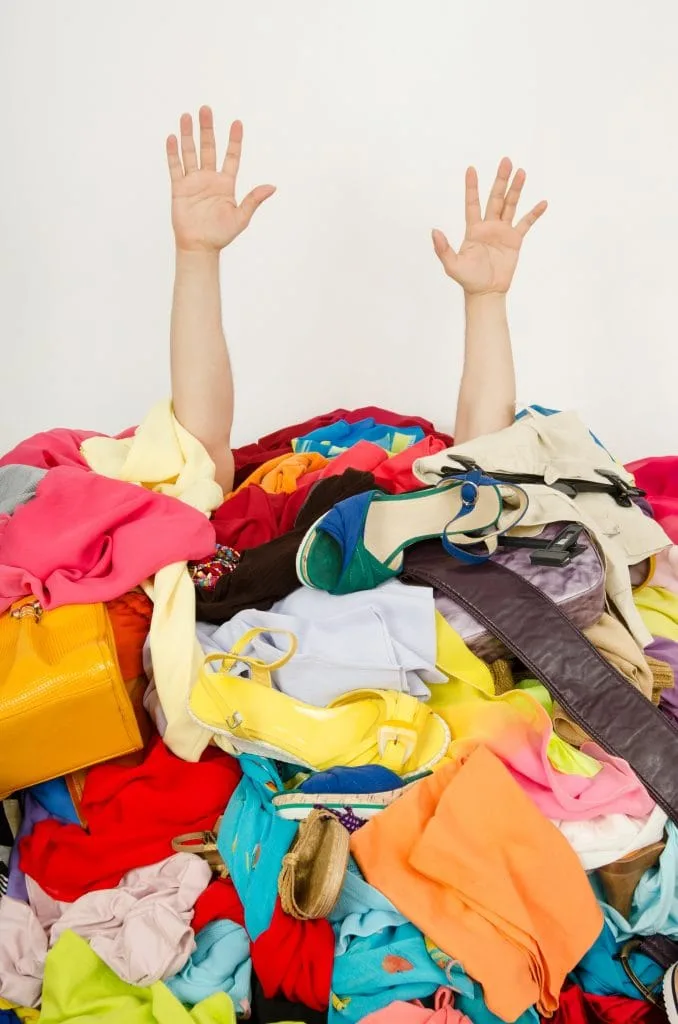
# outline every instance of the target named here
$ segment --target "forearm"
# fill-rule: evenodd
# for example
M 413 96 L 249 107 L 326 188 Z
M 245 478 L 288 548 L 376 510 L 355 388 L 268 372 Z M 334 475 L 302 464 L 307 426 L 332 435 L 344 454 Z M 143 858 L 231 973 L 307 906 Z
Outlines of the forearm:
M 510 425 L 514 421 L 516 400 L 515 373 L 506 309 L 506 294 L 467 294 L 465 298 L 466 308 L 465 348 L 463 372 L 458 399 L 455 428 L 455 443 L 460 444 L 475 437 L 500 430 Z
M 203 444 L 216 465 L 216 477 L 224 492 L 231 491 L 233 483 L 233 459 L 230 448 L 234 401 L 232 371 L 222 323 L 218 252 L 178 251 L 176 257 L 176 269 L 170 333 L 172 398 L 175 415 L 184 428 Z

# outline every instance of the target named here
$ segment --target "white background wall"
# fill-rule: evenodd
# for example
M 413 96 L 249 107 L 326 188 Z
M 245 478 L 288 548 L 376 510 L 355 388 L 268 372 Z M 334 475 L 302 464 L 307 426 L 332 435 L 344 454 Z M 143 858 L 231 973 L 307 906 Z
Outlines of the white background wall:
M 527 168 L 529 204 L 546 196 L 552 208 L 528 239 L 510 304 L 521 399 L 578 409 L 622 458 L 678 451 L 677 277 L 678 273 L 678 4 L 673 0 L 510 0 L 257 0 L 115 0 L 2 0 L 0 7 L 0 314 L 1 320 L 0 449 L 48 425 L 116 430 L 138 421 L 153 401 L 168 392 L 167 337 L 173 259 L 163 141 L 182 111 L 211 102 L 222 127 L 239 115 L 247 128 L 241 187 L 272 181 L 280 190 L 224 257 L 225 317 L 237 378 L 236 442 L 336 405 L 378 404 L 452 424 L 461 357 L 461 297 L 430 251 L 429 230 L 437 224 L 457 242 L 463 226 L 463 168 L 475 161 L 485 189 L 504 152 Z

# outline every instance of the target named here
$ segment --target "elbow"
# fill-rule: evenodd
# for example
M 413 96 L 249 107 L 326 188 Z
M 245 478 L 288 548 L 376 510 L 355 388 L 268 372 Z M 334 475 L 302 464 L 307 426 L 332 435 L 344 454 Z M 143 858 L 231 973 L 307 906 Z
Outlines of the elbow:
M 206 449 L 215 466 L 215 478 L 225 496 L 233 490 L 235 470 L 234 457 L 231 448 L 227 445 L 223 443 L 217 446 L 206 446 Z

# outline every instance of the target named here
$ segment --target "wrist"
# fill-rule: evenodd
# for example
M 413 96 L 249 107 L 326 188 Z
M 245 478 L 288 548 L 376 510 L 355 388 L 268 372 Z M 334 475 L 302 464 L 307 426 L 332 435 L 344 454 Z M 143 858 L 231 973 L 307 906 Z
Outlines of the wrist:
M 507 301 L 507 292 L 464 292 L 465 307 L 469 311 L 476 309 L 490 309 L 505 310 Z
M 220 254 L 220 250 L 214 249 L 188 249 L 177 246 L 175 253 L 176 264 L 177 268 L 181 267 L 198 269 L 203 268 L 211 268 L 219 264 Z

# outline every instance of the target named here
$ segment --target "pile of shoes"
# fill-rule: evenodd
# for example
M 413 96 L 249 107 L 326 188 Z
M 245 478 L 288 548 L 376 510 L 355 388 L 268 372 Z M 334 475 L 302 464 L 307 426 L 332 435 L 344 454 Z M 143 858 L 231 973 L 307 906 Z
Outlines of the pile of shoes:
M 678 639 L 678 458 L 647 459 L 625 469 L 573 414 L 531 408 L 504 431 L 457 446 L 425 420 L 379 409 L 339 410 L 281 430 L 235 452 L 235 490 L 224 497 L 205 450 L 161 402 L 139 427 L 116 437 L 59 429 L 30 437 L 0 461 L 0 1021 L 197 1022 L 428 1024 L 651 1022 L 663 1020 L 661 981 L 678 952 Z

